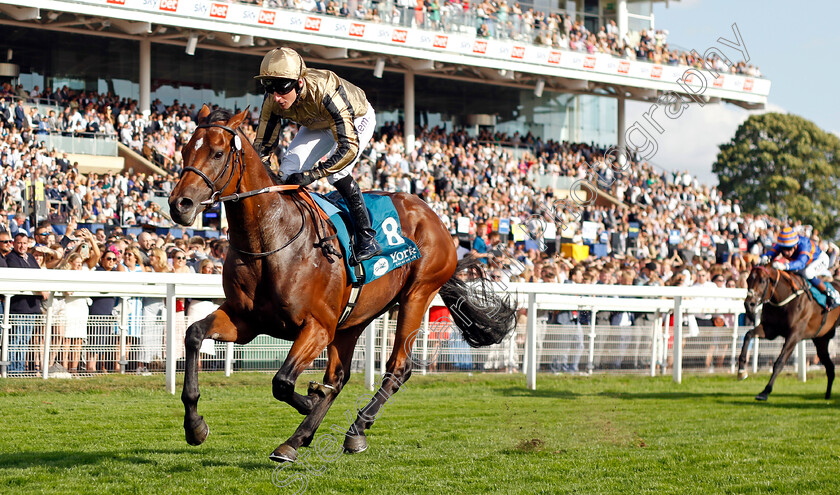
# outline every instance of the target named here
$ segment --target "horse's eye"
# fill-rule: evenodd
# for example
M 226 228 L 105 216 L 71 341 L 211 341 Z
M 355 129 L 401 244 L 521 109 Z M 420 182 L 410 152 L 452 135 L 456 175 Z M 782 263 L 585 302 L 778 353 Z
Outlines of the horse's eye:
M 224 155 L 223 152 L 219 151 L 217 151 L 214 155 L 214 159 L 221 159 L 223 156 Z

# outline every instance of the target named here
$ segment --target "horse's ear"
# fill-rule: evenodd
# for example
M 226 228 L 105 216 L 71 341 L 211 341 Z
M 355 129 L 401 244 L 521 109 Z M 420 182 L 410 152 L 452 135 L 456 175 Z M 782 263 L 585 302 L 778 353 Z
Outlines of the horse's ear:
M 209 116 L 210 112 L 210 108 L 205 104 L 204 104 L 201 109 L 197 117 L 197 120 L 199 123 Z
M 244 120 L 248 116 L 250 105 L 244 110 L 237 114 L 228 121 L 227 126 L 235 130 Z

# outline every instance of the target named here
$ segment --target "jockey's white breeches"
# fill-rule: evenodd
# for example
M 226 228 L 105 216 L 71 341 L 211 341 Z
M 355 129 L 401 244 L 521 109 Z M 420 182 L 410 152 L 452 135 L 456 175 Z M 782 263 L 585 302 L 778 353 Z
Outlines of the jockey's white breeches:
M 321 159 L 334 153 L 338 146 L 333 136 L 331 129 L 313 130 L 301 126 L 280 163 L 280 169 L 283 179 L 291 174 L 311 170 Z M 341 170 L 328 176 L 328 182 L 332 184 L 350 174 L 354 166 L 360 161 L 363 150 L 367 147 L 373 135 L 376 123 L 374 110 L 369 103 L 367 111 L 363 116 L 355 118 L 354 123 L 359 140 L 359 150 L 353 161 Z

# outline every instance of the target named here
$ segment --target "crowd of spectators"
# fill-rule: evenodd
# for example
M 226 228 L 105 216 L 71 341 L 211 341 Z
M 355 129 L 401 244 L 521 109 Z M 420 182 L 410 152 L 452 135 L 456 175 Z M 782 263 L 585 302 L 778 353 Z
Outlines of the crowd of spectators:
M 0 267 L 89 271 L 186 273 L 220 274 L 227 252 L 227 241 L 223 239 L 208 240 L 200 236 L 177 238 L 145 231 L 136 236 L 128 235 L 117 225 L 108 234 L 101 228 L 93 232 L 79 226 L 71 216 L 69 223 L 56 230 L 49 221 L 41 221 L 32 229 L 25 223 L 12 222 L 9 228 L 0 228 Z M 47 362 L 52 373 L 95 373 L 120 371 L 119 353 L 120 345 L 116 332 L 116 309 L 118 298 L 77 296 L 71 292 L 53 294 L 54 325 L 51 332 L 53 349 Z M 129 371 L 145 374 L 150 373 L 149 366 L 158 366 L 163 354 L 163 313 L 165 309 L 162 298 L 145 298 L 128 299 L 129 325 L 125 344 Z M 41 352 L 44 335 L 41 316 L 49 293 L 13 296 L 10 303 L 12 330 L 10 334 L 10 373 L 39 372 L 43 357 Z M 212 301 L 178 299 L 177 304 L 179 344 L 183 342 L 187 322 L 196 321 L 217 307 Z M 205 357 L 215 355 L 215 350 L 211 343 L 202 347 Z M 183 358 L 184 350 L 181 344 L 177 353 Z
M 267 8 L 283 8 L 374 22 L 446 32 L 474 33 L 477 37 L 516 41 L 591 54 L 600 53 L 633 60 L 644 60 L 652 63 L 701 67 L 704 61 L 689 52 L 669 47 L 667 40 L 668 29 L 630 31 L 622 38 L 615 20 L 610 20 L 595 29 L 588 29 L 580 16 L 566 11 L 545 12 L 531 8 L 524 8 L 518 3 L 505 0 L 398 0 L 388 3 L 371 0 L 353 0 L 346 2 L 331 0 L 246 0 L 241 3 L 259 4 Z M 757 66 L 740 61 L 728 68 L 719 57 L 706 61 L 719 72 L 724 71 L 761 78 L 761 72 Z

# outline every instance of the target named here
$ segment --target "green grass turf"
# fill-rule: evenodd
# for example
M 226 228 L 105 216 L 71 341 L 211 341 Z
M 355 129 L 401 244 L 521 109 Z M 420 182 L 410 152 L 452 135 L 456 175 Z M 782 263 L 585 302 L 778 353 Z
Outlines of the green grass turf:
M 310 447 L 309 469 L 297 463 L 275 474 L 277 481 L 293 476 L 307 480 L 306 493 L 422 494 L 499 493 L 688 493 L 837 493 L 840 476 L 839 410 L 836 399 L 824 401 L 825 374 L 815 371 L 804 385 L 790 375 L 781 376 L 768 403 L 758 403 L 752 397 L 766 385 L 766 374 L 739 383 L 731 376 L 686 376 L 680 386 L 667 377 L 612 376 L 576 377 L 539 375 L 537 391 L 527 391 L 523 375 L 414 376 L 392 400 L 368 434 L 370 450 L 358 455 L 343 455 L 333 462 L 322 461 Z M 0 380 L 0 493 L 141 493 L 294 493 L 291 487 L 280 489 L 271 482 L 276 465 L 267 455 L 293 432 L 302 417 L 271 397 L 271 374 L 239 373 L 228 379 L 219 374 L 201 375 L 202 397 L 198 405 L 212 432 L 204 445 L 192 448 L 183 441 L 181 395 L 165 394 L 162 377 L 111 376 L 77 380 Z M 345 430 L 344 412 L 366 393 L 357 375 L 339 397 L 315 438 L 327 436 L 333 423 Z M 319 376 L 303 375 L 300 386 Z

